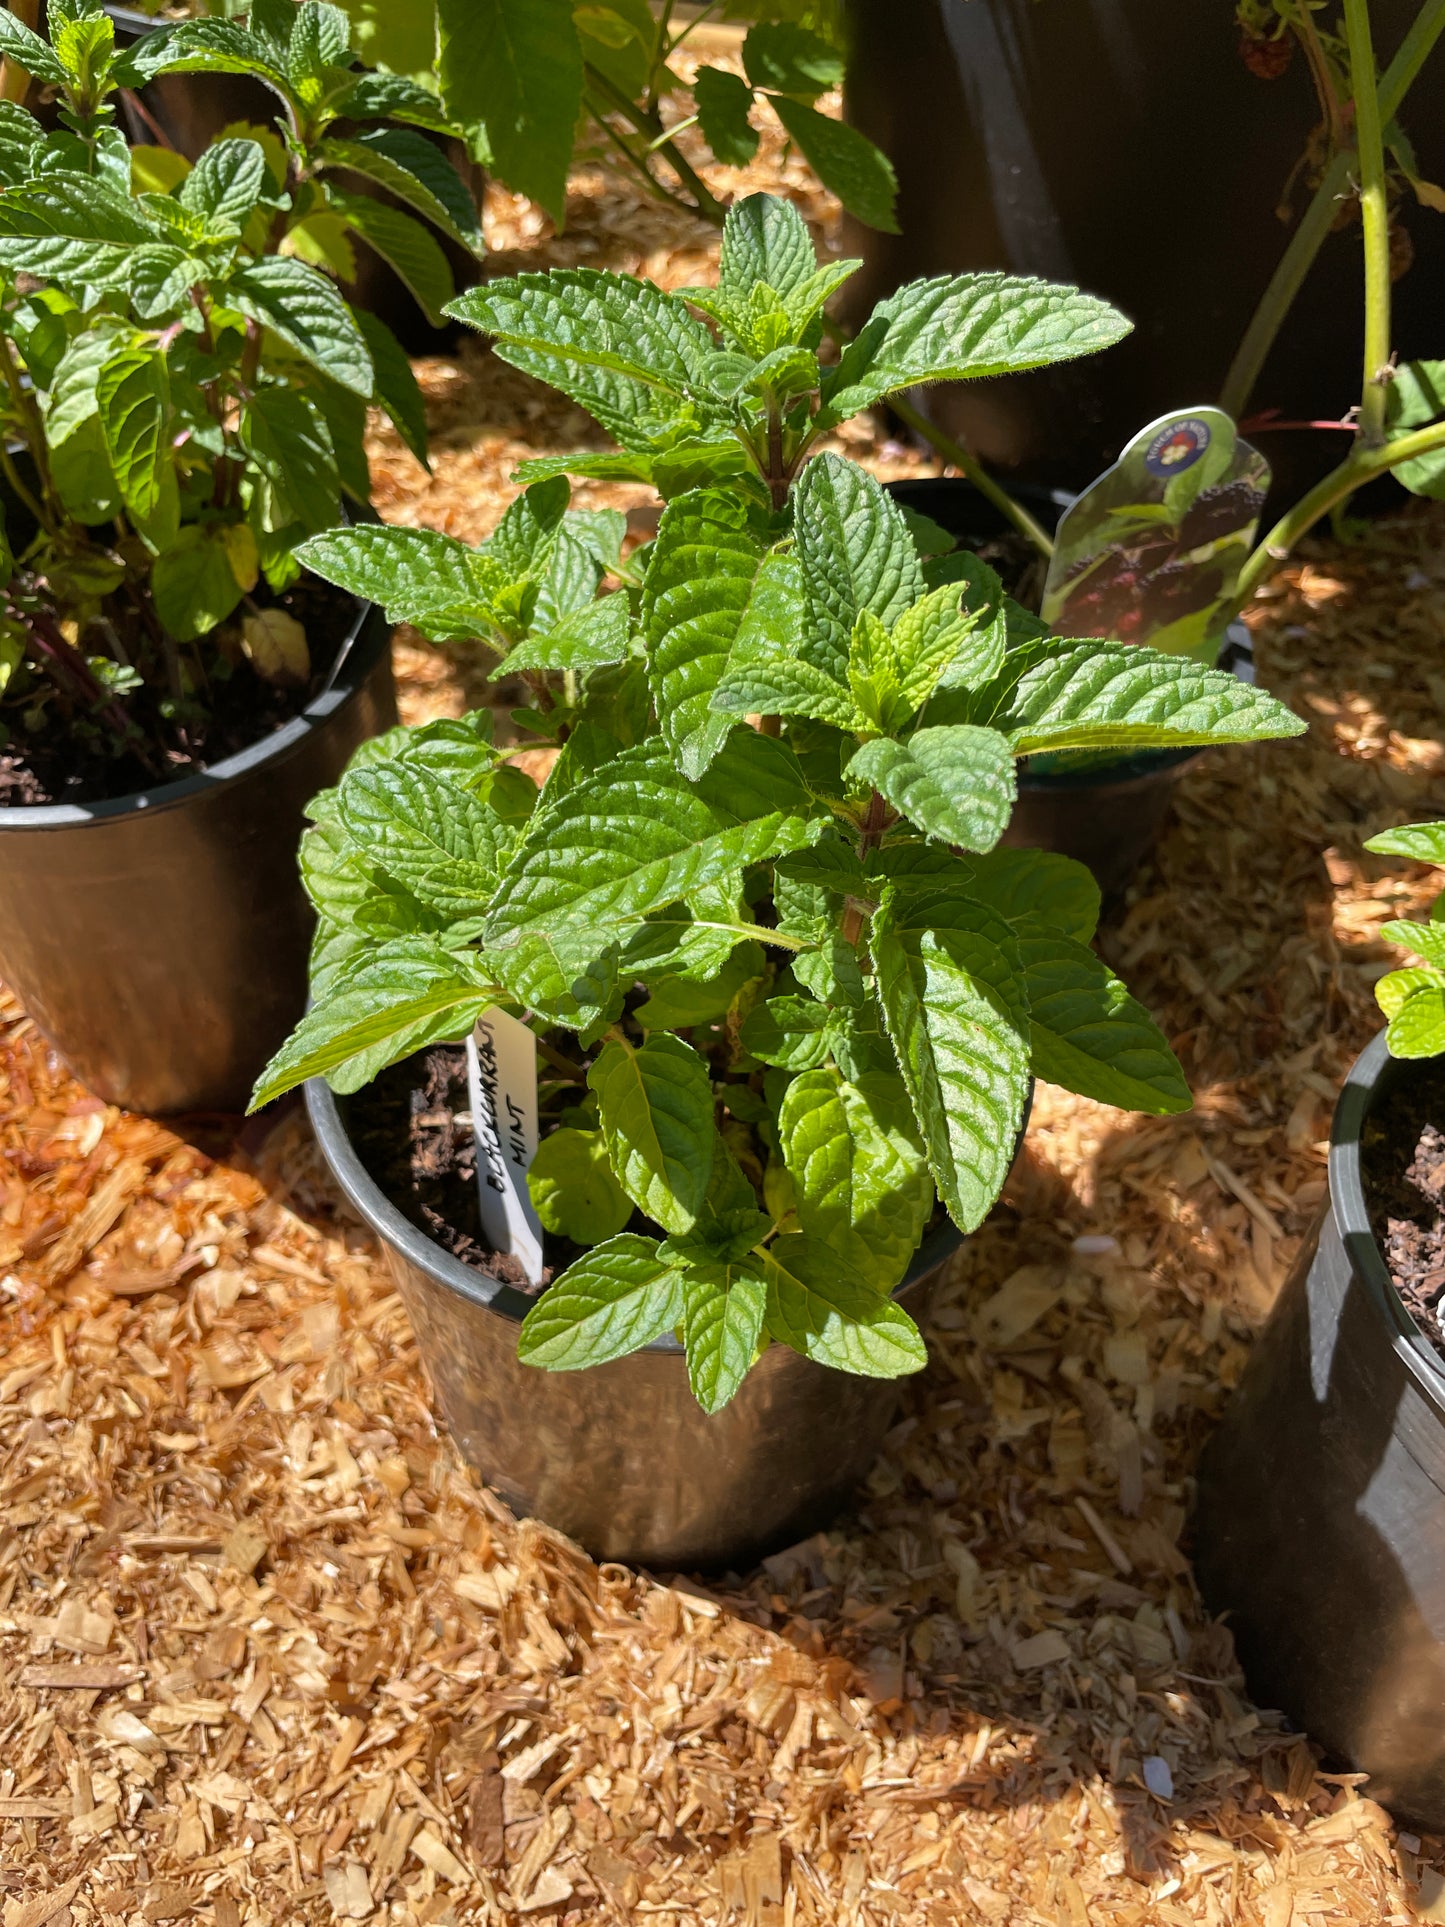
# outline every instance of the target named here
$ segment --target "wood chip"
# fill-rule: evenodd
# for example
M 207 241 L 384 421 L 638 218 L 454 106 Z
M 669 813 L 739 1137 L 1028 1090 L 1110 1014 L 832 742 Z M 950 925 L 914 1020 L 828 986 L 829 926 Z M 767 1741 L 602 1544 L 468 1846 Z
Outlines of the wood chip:
M 80 1690 L 100 1690 L 125 1686 L 141 1677 L 141 1668 L 117 1661 L 73 1664 L 35 1665 L 24 1668 L 19 1677 L 20 1687 L 32 1690 L 69 1689 Z

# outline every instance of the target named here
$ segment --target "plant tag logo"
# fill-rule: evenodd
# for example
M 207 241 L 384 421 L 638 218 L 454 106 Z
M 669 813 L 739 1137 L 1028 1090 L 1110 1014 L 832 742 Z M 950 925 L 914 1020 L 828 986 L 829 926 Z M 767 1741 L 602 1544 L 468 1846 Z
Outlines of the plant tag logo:
M 470 1105 L 476 1145 L 480 1214 L 485 1237 L 495 1251 L 515 1255 L 532 1285 L 541 1284 L 543 1266 L 542 1229 L 531 1200 L 526 1178 L 538 1145 L 536 1047 L 528 1026 L 492 1005 L 478 1019 L 466 1046 Z
M 1208 423 L 1198 417 L 1170 422 L 1156 434 L 1143 453 L 1144 467 L 1153 475 L 1167 479 L 1188 469 L 1206 452 L 1212 439 L 1212 432 Z

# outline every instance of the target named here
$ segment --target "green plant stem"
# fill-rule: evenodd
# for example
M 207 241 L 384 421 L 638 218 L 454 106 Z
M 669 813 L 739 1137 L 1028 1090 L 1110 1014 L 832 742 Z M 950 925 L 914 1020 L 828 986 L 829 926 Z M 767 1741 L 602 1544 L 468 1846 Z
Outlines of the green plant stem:
M 1335 219 L 1338 204 L 1346 189 L 1356 157 L 1352 146 L 1335 153 L 1260 300 L 1225 379 L 1219 405 L 1236 420 L 1243 415 L 1266 358 Z M 1378 122 L 1389 124 L 1445 27 L 1445 0 L 1425 0 L 1378 86 Z
M 1376 75 L 1367 0 L 1344 0 L 1344 17 L 1354 99 L 1363 237 L 1365 310 L 1363 374 L 1358 438 L 1367 449 L 1384 443 L 1390 339 L 1391 288 L 1389 254 L 1389 222 L 1385 178 L 1385 164 Z
M 972 453 L 935 424 L 904 396 L 892 395 L 886 403 L 900 419 L 931 446 L 947 462 L 958 468 L 968 479 L 1045 558 L 1053 556 L 1053 540 L 1039 523 L 991 477 Z
M 535 1035 L 536 1050 L 541 1058 L 561 1075 L 573 1081 L 586 1084 L 586 1070 L 581 1066 L 576 1064 L 559 1051 L 540 1035 Z
M 18 470 L 9 449 L 0 442 L 0 467 L 17 499 L 24 505 L 35 518 L 40 527 L 53 534 L 53 525 L 46 510 L 25 483 Z
M 588 63 L 584 68 L 587 84 L 607 102 L 610 110 L 621 114 L 634 128 L 652 141 L 665 132 L 658 122 L 635 103 L 606 75 Z M 697 213 L 720 225 L 726 211 L 671 139 L 666 138 L 655 147 L 695 199 Z
M 1414 459 L 1445 447 L 1445 421 L 1440 421 L 1372 448 L 1359 442 L 1345 461 L 1335 468 L 1286 513 L 1251 554 L 1240 575 L 1230 614 L 1238 614 L 1275 563 L 1283 560 L 1306 532 L 1368 481 Z

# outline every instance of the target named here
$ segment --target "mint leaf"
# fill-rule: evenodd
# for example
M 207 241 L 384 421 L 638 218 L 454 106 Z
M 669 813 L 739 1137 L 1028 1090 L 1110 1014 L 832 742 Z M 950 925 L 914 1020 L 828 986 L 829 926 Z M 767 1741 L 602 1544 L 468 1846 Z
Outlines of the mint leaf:
M 582 1245 L 597 1245 L 621 1232 L 632 1215 L 633 1206 L 612 1172 L 602 1133 L 563 1126 L 541 1140 L 527 1177 L 531 1199 L 544 1229 Z
M 703 66 L 696 71 L 693 87 L 694 101 L 703 135 L 716 159 L 727 166 L 746 167 L 756 154 L 760 136 L 749 119 L 753 96 L 752 90 L 742 78 L 726 70 Z
M 922 1369 L 926 1363 L 926 1347 L 911 1317 L 889 1297 L 868 1284 L 829 1246 L 803 1235 L 775 1239 L 761 1259 L 767 1290 L 766 1328 L 772 1337 L 819 1364 L 865 1376 L 893 1378 Z
M 189 641 L 208 634 L 231 613 L 242 597 L 220 524 L 183 526 L 173 541 L 157 556 L 151 572 L 151 589 L 157 615 L 167 632 L 178 641 Z
M 1081 863 L 1050 851 L 999 849 L 986 855 L 974 854 L 967 859 L 968 879 L 964 891 L 1012 923 L 1026 916 L 1035 915 L 1063 935 L 1086 945 L 1097 928 L 1101 904 L 1100 889 L 1091 872 Z
M 830 1014 L 827 1006 L 815 999 L 781 994 L 755 1006 L 748 1014 L 739 1030 L 739 1043 L 745 1052 L 774 1067 L 805 1072 L 820 1066 L 828 1052 L 826 1029 Z
M 809 617 L 802 654 L 841 684 L 846 684 L 851 637 L 860 612 L 868 610 L 889 629 L 923 593 L 921 566 L 901 512 L 870 475 L 836 455 L 824 454 L 807 463 L 793 491 L 796 554 L 802 571 Z
M 488 282 L 461 295 L 447 311 L 494 338 L 497 356 L 567 394 L 594 417 L 625 448 L 647 448 L 660 440 L 676 440 L 677 405 L 690 400 L 704 360 L 713 352 L 713 337 L 680 299 L 634 277 L 587 269 L 567 269 Z
M 1379 926 L 1378 935 L 1380 939 L 1400 946 L 1425 959 L 1427 963 L 1438 968 L 1445 968 L 1445 923 L 1437 922 L 1423 923 L 1412 920 L 1393 920 Z
M 730 1265 L 704 1262 L 690 1264 L 682 1275 L 683 1301 L 683 1332 L 691 1389 L 702 1409 L 711 1416 L 731 1401 L 752 1363 L 762 1336 L 767 1298 L 766 1285 L 751 1261 Z
M 492 165 L 508 186 L 543 205 L 561 227 L 565 222 L 567 178 L 574 134 L 582 104 L 583 62 L 571 0 L 438 0 L 438 76 L 447 110 L 455 118 L 485 126 Z
M 501 882 L 486 931 L 494 944 L 523 931 L 577 932 L 577 942 L 606 941 L 634 930 L 649 913 L 725 879 L 749 864 L 808 843 L 818 831 L 807 793 L 785 746 L 751 732 L 738 732 L 709 770 L 707 786 L 691 787 L 675 767 L 671 754 L 657 738 L 627 751 L 585 779 L 553 807 L 542 810 Z
M 881 738 L 863 745 L 851 758 L 846 772 L 853 781 L 871 786 L 920 829 L 938 841 L 980 851 L 990 851 L 1008 825 L 1015 799 L 1013 760 L 1007 739 L 994 730 L 963 725 L 919 730 L 903 743 Z
M 785 299 L 809 280 L 817 270 L 816 250 L 802 217 L 793 203 L 759 192 L 734 203 L 725 217 L 717 292 L 729 307 L 744 310 L 757 283 L 763 284 Z
M 267 256 L 248 264 L 231 278 L 225 288 L 225 302 L 243 314 L 258 321 L 337 382 L 365 398 L 371 398 L 374 380 L 372 361 L 364 339 L 345 302 L 324 275 L 295 259 Z
M 108 457 L 124 503 L 138 525 L 155 524 L 146 530 L 159 545 L 173 538 L 179 521 L 179 490 L 173 461 L 170 434 L 170 388 L 164 355 L 143 341 L 112 355 L 100 370 L 96 382 L 96 401 Z
M 448 952 L 435 937 L 410 936 L 377 945 L 313 1004 L 258 1079 L 249 1109 L 255 1110 L 311 1076 L 324 1075 L 340 1093 L 359 1090 L 385 1066 L 432 1042 L 465 1036 L 496 993 L 472 959 Z
M 975 688 L 996 674 L 1002 662 L 1006 639 L 1003 622 L 986 622 L 983 610 L 961 608 L 959 586 L 950 582 L 930 592 L 899 616 L 891 633 L 892 652 L 905 705 L 904 719 L 927 702 L 941 681 Z
M 1436 968 L 1419 967 L 1387 974 L 1376 985 L 1377 1000 L 1388 1021 L 1386 1039 L 1388 1051 L 1397 1058 L 1428 1058 L 1445 1053 L 1445 974 Z
M 808 716 L 852 732 L 867 728 L 867 720 L 847 687 L 824 668 L 798 654 L 798 636 L 806 617 L 802 573 L 794 556 L 774 550 L 764 557 L 754 579 L 747 607 L 734 635 L 726 669 L 711 696 L 713 710 L 735 719 L 752 713 Z
M 519 671 L 574 671 L 621 661 L 628 654 L 630 635 L 630 610 L 626 594 L 608 594 L 567 616 L 555 628 L 512 647 L 505 660 L 508 673 Z
M 338 798 L 340 817 L 349 835 L 376 863 L 428 905 L 455 918 L 484 915 L 493 893 L 502 850 L 511 841 L 496 817 L 471 793 L 437 777 L 425 768 L 398 762 L 351 770 L 343 780 Z
M 1191 1108 L 1190 1090 L 1176 1059 L 1155 1023 L 1093 951 L 1029 918 L 1017 932 L 1029 1007 L 1033 1070 L 1040 1077 L 1101 1102 L 1153 1114 L 1171 1114 Z
M 523 1320 L 517 1350 L 521 1361 L 553 1371 L 584 1369 L 641 1349 L 674 1327 L 682 1316 L 681 1274 L 661 1259 L 654 1240 L 624 1233 L 588 1251 L 547 1288 Z
M 239 426 L 240 439 L 250 455 L 256 471 L 253 512 L 259 517 L 259 526 L 266 531 L 283 531 L 297 524 L 308 533 L 330 528 L 337 520 L 341 484 L 331 434 L 322 415 L 308 397 L 294 389 L 277 385 L 257 388 L 242 408 Z
M 100 286 L 124 274 L 135 250 L 156 237 L 130 198 L 99 181 L 61 172 L 6 189 L 0 200 L 0 265 L 14 273 L 27 273 L 65 285 Z
M 1094 640 L 1038 643 L 1036 656 L 1024 649 L 977 697 L 963 699 L 972 721 L 984 722 L 1008 735 L 1016 756 L 1044 749 L 1178 747 L 1299 736 L 1307 725 L 1267 692 L 1236 680 L 1232 675 L 1140 646 Z
M 1027 1008 L 1020 989 L 1021 960 L 1010 928 L 983 907 L 964 903 L 931 906 L 932 914 L 947 917 L 948 928 L 916 930 L 898 927 L 892 890 L 887 890 L 872 922 L 870 939 L 879 998 L 938 1189 L 955 1223 L 966 1233 L 976 1229 L 993 1205 L 1012 1161 L 1028 1090 L 1030 1053 Z
M 69 79 L 68 71 L 46 40 L 26 26 L 8 9 L 0 9 L 0 55 L 41 82 L 63 88 Z
M 331 190 L 329 207 L 388 264 L 411 292 L 433 326 L 441 325 L 444 309 L 457 293 L 449 261 L 432 233 L 410 214 L 371 196 Z M 366 393 L 370 393 L 375 374 L 369 373 Z
M 1445 866 L 1445 822 L 1423 822 L 1400 826 L 1377 834 L 1366 841 L 1364 847 L 1373 853 L 1398 855 L 1419 861 Z
M 711 707 L 712 697 L 746 617 L 764 546 L 751 531 L 746 504 L 719 490 L 703 490 L 678 497 L 664 510 L 644 583 L 641 625 L 648 650 L 649 679 L 663 730 L 686 776 L 697 778 L 717 754 L 734 723 Z
M 638 1048 L 625 1041 L 608 1042 L 588 1071 L 588 1084 L 596 1096 L 612 1169 L 639 1209 L 670 1233 L 689 1232 L 702 1206 L 712 1169 L 716 1135 L 712 1086 L 706 1060 L 680 1039 L 656 1032 Z
M 845 350 L 824 394 L 826 415 L 833 421 L 845 419 L 900 389 L 931 381 L 984 378 L 1043 366 L 1108 347 L 1129 332 L 1131 324 L 1106 303 L 1069 287 L 998 272 L 915 281 L 881 303 Z
M 180 187 L 178 198 L 181 206 L 203 218 L 209 233 L 239 233 L 267 187 L 266 157 L 259 143 L 250 139 L 224 139 L 215 142 L 203 152 Z
M 873 1286 L 891 1291 L 902 1278 L 934 1206 L 933 1182 L 902 1083 L 896 1076 L 867 1076 L 857 1084 L 846 1081 L 835 1068 L 817 1068 L 795 1078 L 784 1096 L 777 1123 L 779 1148 L 793 1181 L 798 1219 L 804 1234 L 846 1254 L 851 1266 Z
M 505 591 L 510 581 L 504 569 L 488 558 L 479 556 L 456 538 L 428 530 L 365 525 L 331 530 L 311 538 L 296 550 L 296 559 L 305 567 L 361 599 L 382 605 L 389 623 L 410 623 L 431 639 L 441 641 L 486 638 L 493 616 L 493 597 Z
M 406 445 L 423 466 L 428 466 L 428 440 L 425 404 L 409 359 L 394 334 L 378 317 L 363 309 L 356 309 L 355 318 L 372 359 L 374 374 L 374 400 L 387 414 Z
M 783 94 L 769 93 L 767 97 L 787 132 L 797 144 L 825 186 L 836 194 L 848 212 L 877 231 L 899 233 L 896 215 L 897 178 L 890 161 L 868 138 L 846 122 L 836 120 Z

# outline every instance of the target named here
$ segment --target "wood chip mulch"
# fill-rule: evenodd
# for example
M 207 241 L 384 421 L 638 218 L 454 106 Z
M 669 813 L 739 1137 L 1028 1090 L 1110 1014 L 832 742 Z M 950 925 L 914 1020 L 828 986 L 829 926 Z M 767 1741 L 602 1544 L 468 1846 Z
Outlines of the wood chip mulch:
M 506 1922 L 952 1927 L 954 1922 L 1205 1927 L 1445 1919 L 1445 1843 L 1414 1839 L 1243 1691 L 1226 1631 L 1203 1615 L 1186 1564 L 1191 1467 L 1324 1193 L 1324 1137 L 1341 1072 L 1377 1026 L 1370 986 L 1393 958 L 1374 933 L 1385 918 L 1423 911 L 1440 877 L 1360 850 L 1383 824 L 1444 813 L 1445 519 L 1429 509 L 1377 527 L 1359 547 L 1319 549 L 1275 580 L 1253 613 L 1263 680 L 1312 721 L 1302 743 L 1210 755 L 1183 779 L 1174 820 L 1102 943 L 1171 1032 L 1199 1094 L 1192 1116 L 1148 1122 L 1043 1089 L 1010 1200 L 956 1261 L 930 1318 L 931 1357 L 858 1505 L 831 1530 L 745 1574 L 703 1582 L 598 1565 L 542 1525 L 514 1520 L 439 1436 L 406 1318 L 370 1237 L 342 1211 L 298 1111 L 265 1131 L 181 1130 L 109 1109 L 77 1088 L 13 1001 L 0 1022 L 0 1927 Z M 469 350 L 455 375 L 427 370 L 441 441 L 436 482 L 396 511 L 471 534 L 496 519 L 511 461 L 578 432 L 514 377 Z M 533 262 L 599 235 L 598 256 L 674 249 L 670 212 L 591 189 L 584 178 L 568 236 L 521 235 Z M 458 707 L 480 685 L 419 644 L 401 655 L 413 715 Z

